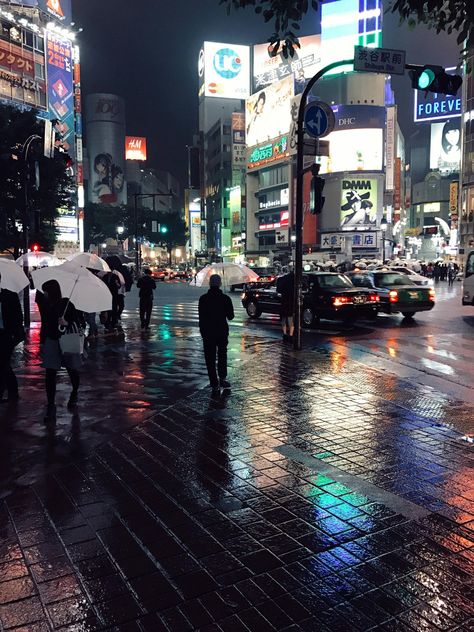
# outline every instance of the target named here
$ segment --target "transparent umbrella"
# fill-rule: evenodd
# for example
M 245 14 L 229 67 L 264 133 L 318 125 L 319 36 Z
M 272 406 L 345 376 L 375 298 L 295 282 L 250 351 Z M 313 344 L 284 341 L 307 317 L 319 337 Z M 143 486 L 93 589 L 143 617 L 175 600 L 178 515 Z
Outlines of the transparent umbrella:
M 41 292 L 44 282 L 51 280 L 56 280 L 60 285 L 62 297 L 69 298 L 76 308 L 81 311 L 88 313 L 107 311 L 111 310 L 112 306 L 112 296 L 108 288 L 97 276 L 90 272 L 85 268 L 71 266 L 71 261 L 60 266 L 52 268 L 44 268 L 33 271 L 31 275 L 36 288 Z
M 30 252 L 20 256 L 16 261 L 17 264 L 23 267 L 26 265 L 30 268 L 41 268 L 47 266 L 58 266 L 62 263 L 56 256 L 46 252 Z
M 12 261 L 4 259 L 0 259 L 0 289 L 9 290 L 16 293 L 20 292 L 29 285 L 29 279 L 24 273 L 22 268 Z
M 247 283 L 258 280 L 259 275 L 246 266 L 238 264 L 228 263 L 218 263 L 207 266 L 201 270 L 190 284 L 200 287 L 204 287 L 209 285 L 209 279 L 211 275 L 216 274 L 220 275 L 222 280 L 222 284 L 225 289 L 229 289 L 233 285 L 238 285 L 243 283 Z
M 110 271 L 110 267 L 105 260 L 95 254 L 87 253 L 79 253 L 68 258 L 69 263 L 77 267 L 82 267 L 100 271 L 104 271 L 106 272 Z

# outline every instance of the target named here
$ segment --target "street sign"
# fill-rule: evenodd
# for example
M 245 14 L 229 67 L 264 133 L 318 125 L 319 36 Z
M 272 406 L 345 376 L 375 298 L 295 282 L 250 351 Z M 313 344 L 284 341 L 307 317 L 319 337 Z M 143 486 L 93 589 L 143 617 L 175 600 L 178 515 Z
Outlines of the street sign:
M 380 73 L 387 74 L 396 74 L 403 75 L 405 71 L 405 64 L 406 52 L 402 50 L 396 50 L 381 48 L 371 48 L 359 46 L 355 46 L 354 61 L 354 70 L 359 71 Z
M 306 106 L 304 120 L 306 132 L 311 136 L 315 138 L 320 138 L 325 136 L 332 132 L 335 126 L 335 118 L 334 113 L 329 105 L 323 102 L 318 101 L 314 101 Z
M 322 156 L 329 157 L 329 141 L 326 141 L 308 137 L 305 137 L 303 147 L 304 155 L 315 156 Z

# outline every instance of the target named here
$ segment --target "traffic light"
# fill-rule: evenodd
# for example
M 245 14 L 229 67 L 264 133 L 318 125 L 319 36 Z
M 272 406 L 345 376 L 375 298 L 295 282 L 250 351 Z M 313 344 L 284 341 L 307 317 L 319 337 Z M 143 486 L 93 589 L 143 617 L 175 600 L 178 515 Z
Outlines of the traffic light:
M 166 234 L 168 231 L 168 227 L 165 225 L 161 225 L 160 223 L 159 228 L 159 232 L 162 234 Z
M 319 176 L 320 164 L 314 164 L 311 171 L 313 176 L 312 183 L 311 193 L 310 208 L 310 214 L 316 215 L 321 213 L 323 209 L 325 201 L 325 197 L 322 195 L 324 190 L 325 182 L 323 178 Z
M 426 65 L 409 71 L 410 78 L 414 89 L 435 93 L 455 96 L 462 84 L 462 77 L 459 75 L 452 75 L 447 73 L 443 67 L 434 65 Z
M 40 246 L 36 243 L 32 245 L 31 250 L 34 253 L 38 253 L 40 250 Z

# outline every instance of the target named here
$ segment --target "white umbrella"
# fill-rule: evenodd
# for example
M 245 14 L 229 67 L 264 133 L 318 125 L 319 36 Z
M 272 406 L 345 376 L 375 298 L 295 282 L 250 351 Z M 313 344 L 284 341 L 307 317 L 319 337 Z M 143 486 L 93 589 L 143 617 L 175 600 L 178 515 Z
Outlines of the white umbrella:
M 206 266 L 197 274 L 195 280 L 190 281 L 190 284 L 200 287 L 207 286 L 211 275 L 216 274 L 221 275 L 223 286 L 228 287 L 232 285 L 238 285 L 243 283 L 247 283 L 259 280 L 259 275 L 246 266 L 238 264 L 228 263 L 219 263 Z
M 0 289 L 9 290 L 16 293 L 20 292 L 29 285 L 29 279 L 24 273 L 22 268 L 18 266 L 15 262 L 5 259 L 0 259 Z
M 46 266 L 57 266 L 61 264 L 61 261 L 55 256 L 49 253 L 39 251 L 41 252 L 30 252 L 20 256 L 16 261 L 17 264 L 23 267 L 26 265 L 30 268 L 34 267 L 38 268 Z
M 44 283 L 50 280 L 56 280 L 60 285 L 62 297 L 69 298 L 76 308 L 81 311 L 88 313 L 107 311 L 112 310 L 112 295 L 106 285 L 96 276 L 84 268 L 71 266 L 71 262 L 67 262 L 59 267 L 49 268 L 43 268 L 32 272 L 32 277 L 36 288 L 41 291 Z
M 110 267 L 105 260 L 95 254 L 91 253 L 81 253 L 68 257 L 68 261 L 72 264 L 77 267 L 82 267 L 100 271 L 104 271 L 106 272 L 110 271 Z

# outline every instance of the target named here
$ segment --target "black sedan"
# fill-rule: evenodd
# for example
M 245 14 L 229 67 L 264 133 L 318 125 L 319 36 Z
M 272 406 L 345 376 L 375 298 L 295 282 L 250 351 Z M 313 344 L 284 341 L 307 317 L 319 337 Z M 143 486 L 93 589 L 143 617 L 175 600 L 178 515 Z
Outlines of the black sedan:
M 435 291 L 429 287 L 423 287 L 413 283 L 407 275 L 386 271 L 364 271 L 362 272 L 352 272 L 347 275 L 356 287 L 363 288 L 377 292 L 380 298 L 380 311 L 390 314 L 401 312 L 406 319 L 411 320 L 416 312 L 432 310 L 435 304 Z
M 302 324 L 307 327 L 315 326 L 320 319 L 341 320 L 347 323 L 351 323 L 360 318 L 376 318 L 379 307 L 379 298 L 376 292 L 366 289 L 356 288 L 346 276 L 335 273 L 314 272 L 303 274 L 303 297 Z M 258 284 L 254 287 L 245 289 L 242 295 L 242 304 L 251 318 L 257 318 L 263 313 L 280 314 L 281 295 L 277 292 L 276 282 L 265 284 Z

